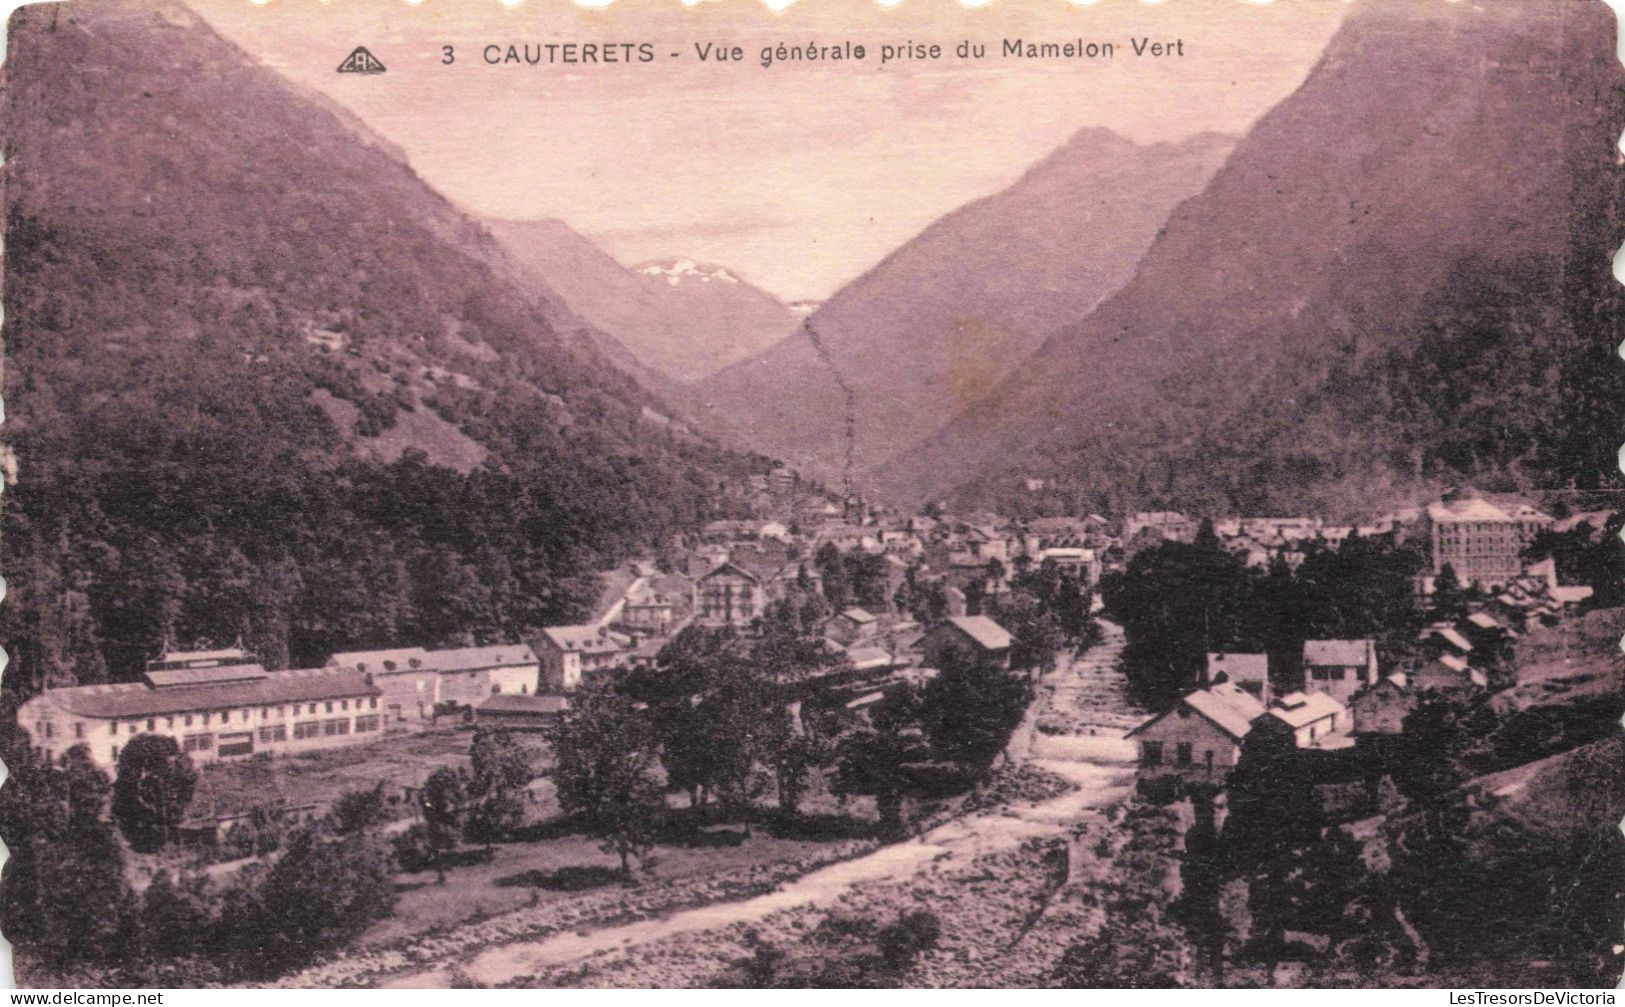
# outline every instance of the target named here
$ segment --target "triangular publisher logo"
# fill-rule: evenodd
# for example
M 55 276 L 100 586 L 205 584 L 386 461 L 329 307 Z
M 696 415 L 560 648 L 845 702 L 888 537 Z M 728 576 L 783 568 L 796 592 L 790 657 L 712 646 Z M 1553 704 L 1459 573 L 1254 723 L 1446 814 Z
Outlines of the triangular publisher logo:
M 338 67 L 336 72 L 343 73 L 351 73 L 374 74 L 385 72 L 385 66 L 363 46 L 357 46 Z

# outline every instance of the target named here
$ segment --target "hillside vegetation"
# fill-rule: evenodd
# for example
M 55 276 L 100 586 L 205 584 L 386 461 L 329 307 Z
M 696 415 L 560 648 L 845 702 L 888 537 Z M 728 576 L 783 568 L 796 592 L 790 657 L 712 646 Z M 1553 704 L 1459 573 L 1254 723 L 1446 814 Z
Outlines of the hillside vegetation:
M 319 661 L 330 648 L 498 639 L 578 614 L 591 592 L 589 572 L 677 526 L 730 513 L 730 486 L 755 463 L 648 419 L 662 408 L 598 353 L 605 341 L 531 281 L 521 281 L 488 235 L 420 181 L 389 147 L 328 102 L 303 93 L 241 52 L 180 6 L 31 6 L 13 15 L 5 91 L 7 440 L 20 469 L 4 513 L 6 571 L 15 588 L 1 618 L 16 682 L 128 676 L 163 643 L 228 642 L 240 634 L 272 663 Z
M 899 453 L 882 471 L 886 490 L 905 500 L 959 491 L 964 498 L 1007 502 L 1024 476 L 1049 476 L 1058 488 L 1036 504 L 1053 509 L 1171 506 L 1265 513 L 1311 507 L 1333 513 L 1463 480 L 1495 488 L 1615 485 L 1625 389 L 1617 356 L 1623 299 L 1610 271 L 1621 202 L 1614 143 L 1624 126 L 1613 14 L 1603 5 L 1556 0 L 1478 6 L 1366 0 L 1353 9 L 1302 86 L 1257 122 L 1202 192 L 1177 207 L 1129 282 L 1092 312 L 1059 329 L 989 395 L 920 449 Z

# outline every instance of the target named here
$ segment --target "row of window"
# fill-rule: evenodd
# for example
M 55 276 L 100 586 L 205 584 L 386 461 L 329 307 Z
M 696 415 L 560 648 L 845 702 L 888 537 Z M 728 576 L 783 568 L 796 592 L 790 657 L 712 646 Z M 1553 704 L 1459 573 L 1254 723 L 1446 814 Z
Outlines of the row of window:
M 1474 556 L 1510 557 L 1520 554 L 1523 547 L 1521 542 L 1514 541 L 1510 542 L 1490 544 L 1476 543 L 1458 546 L 1451 546 L 1440 550 L 1439 554 L 1447 558 L 1451 557 Z
M 351 709 L 351 699 L 342 699 L 336 701 L 312 702 L 308 704 L 293 704 L 291 708 L 293 715 L 298 715 L 302 708 L 307 707 L 308 714 L 317 714 L 319 704 L 329 713 Z M 207 711 L 200 714 L 181 714 L 182 727 L 193 727 L 195 718 L 201 718 L 202 726 L 210 726 L 216 711 Z M 358 698 L 353 701 L 355 710 L 378 708 L 377 696 L 364 699 Z M 232 709 L 218 711 L 219 723 L 226 724 L 232 722 Z M 146 718 L 144 731 L 151 733 L 157 730 L 157 718 Z M 141 721 L 134 720 L 127 723 L 127 733 L 134 734 L 141 730 Z M 280 705 L 274 708 L 274 716 L 280 718 L 288 716 L 288 706 Z M 264 706 L 259 709 L 261 720 L 272 718 L 273 707 Z M 238 719 L 245 724 L 250 720 L 252 711 L 248 708 L 242 708 Z M 117 735 L 121 721 L 115 720 L 109 722 L 109 734 Z M 165 728 L 174 728 L 176 719 L 174 715 L 163 717 Z M 76 737 L 83 737 L 83 724 L 75 724 Z
M 216 749 L 216 736 L 211 733 L 187 734 L 182 740 L 183 751 L 190 753 L 216 750 L 221 757 L 249 754 L 253 751 L 254 734 L 249 732 L 219 734 L 219 745 Z M 352 729 L 350 718 L 336 718 L 331 720 L 298 722 L 294 726 L 294 739 L 302 739 L 350 734 Z M 258 731 L 258 741 L 263 744 L 285 742 L 288 737 L 286 724 L 262 726 Z M 381 718 L 378 714 L 355 717 L 353 730 L 358 733 L 381 730 Z M 111 748 L 112 759 L 116 762 L 120 746 L 116 745 Z
M 1143 765 L 1159 765 L 1163 763 L 1164 747 L 1162 742 L 1150 741 L 1143 741 L 1141 747 L 1141 760 Z M 1193 766 L 1193 745 L 1189 742 L 1177 742 L 1175 748 L 1174 764 L 1180 766 Z M 1215 753 L 1211 748 L 1203 752 L 1204 765 L 1210 769 L 1214 765 Z
M 1435 525 L 1437 532 L 1444 535 L 1466 531 L 1515 531 L 1527 534 L 1533 534 L 1549 526 L 1544 523 L 1538 522 L 1487 521 L 1489 522 L 1441 522 Z

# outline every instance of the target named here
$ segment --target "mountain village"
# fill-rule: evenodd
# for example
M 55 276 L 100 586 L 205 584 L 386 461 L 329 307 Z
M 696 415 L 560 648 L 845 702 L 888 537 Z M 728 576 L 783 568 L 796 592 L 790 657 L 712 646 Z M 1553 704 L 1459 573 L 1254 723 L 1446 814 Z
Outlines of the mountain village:
M 1176 511 L 1136 512 L 1114 523 L 1099 515 L 1014 522 L 991 514 L 890 516 L 855 500 L 845 508 L 816 497 L 781 520 L 717 520 L 674 543 L 664 562 L 640 561 L 606 573 L 602 611 L 590 623 L 548 627 L 532 639 L 454 648 L 395 647 L 334 653 L 324 667 L 269 671 L 240 647 L 166 651 L 152 660 L 141 682 L 46 689 L 19 708 L 17 719 L 49 757 L 84 742 L 97 765 L 115 768 L 122 745 L 140 732 L 172 736 L 196 761 L 291 753 L 373 741 L 384 734 L 468 723 L 541 730 L 568 708 L 571 692 L 620 668 L 653 668 L 662 646 L 690 625 L 751 633 L 768 609 L 800 588 L 827 602 L 817 559 L 823 550 L 874 558 L 873 611 L 855 603 L 826 616 L 820 631 L 839 671 L 819 678 L 856 710 L 877 700 L 892 681 L 929 681 L 942 647 L 961 641 L 1007 663 L 1011 634 L 982 613 L 983 603 L 1009 590 L 1012 574 L 1048 566 L 1092 593 L 1136 551 L 1164 542 L 1191 543 L 1202 522 Z M 1526 548 L 1555 521 L 1525 501 L 1502 506 L 1475 495 L 1388 515 L 1366 525 L 1333 525 L 1314 518 L 1218 518 L 1208 525 L 1227 550 L 1258 568 L 1279 560 L 1294 568 L 1312 548 L 1335 549 L 1350 537 L 1422 536 L 1430 562 L 1414 584 L 1421 605 L 1447 567 L 1471 585 L 1494 589 L 1458 621 L 1433 623 L 1424 634 L 1425 663 L 1384 668 L 1372 639 L 1304 641 L 1299 688 L 1273 691 L 1266 655 L 1209 653 L 1203 685 L 1173 709 L 1136 728 L 1143 767 L 1216 778 L 1234 764 L 1245 729 L 1263 717 L 1290 724 L 1317 747 L 1352 743 L 1355 734 L 1393 729 L 1389 692 L 1488 687 L 1474 656 L 1495 652 L 1533 626 L 1556 624 L 1591 596 L 1592 588 L 1561 583 L 1555 562 L 1524 563 Z M 797 490 L 796 474 L 783 468 L 751 482 L 761 504 Z M 902 603 L 907 592 L 935 591 L 941 618 L 922 622 Z M 1163 740 L 1195 712 L 1206 743 Z
M 1581 656 L 1620 629 L 1610 610 L 1588 611 L 1594 588 L 1566 582 L 1554 559 L 1529 559 L 1537 537 L 1605 523 L 1605 511 L 1555 519 L 1528 501 L 1467 491 L 1351 526 L 1308 517 L 1199 519 L 1176 511 L 1009 520 L 990 513 L 905 515 L 827 496 L 782 467 L 750 483 L 765 518 L 716 520 L 674 538 L 658 556 L 605 571 L 596 617 L 581 624 L 546 627 L 530 639 L 452 647 L 398 646 L 334 653 L 323 667 L 271 670 L 240 646 L 164 650 L 137 682 L 44 689 L 17 709 L 17 721 L 47 761 L 77 748 L 110 776 L 122 773 L 121 752 L 156 734 L 199 768 L 197 791 L 147 871 L 205 869 L 219 879 L 277 857 L 278 837 L 330 818 L 359 792 L 373 793 L 388 835 L 415 834 L 434 818 L 435 781 L 472 737 L 524 739 L 522 831 L 542 826 L 557 799 L 548 746 L 578 699 L 640 676 L 676 675 L 685 634 L 718 633 L 760 645 L 775 612 L 810 612 L 817 655 L 787 668 L 753 667 L 801 737 L 816 731 L 802 707 L 838 711 L 845 723 L 873 732 L 898 694 L 928 692 L 945 667 L 962 665 L 1030 682 L 1014 734 L 1004 735 L 1004 767 L 972 786 L 1017 806 L 1077 790 L 1088 808 L 1184 808 L 1182 832 L 1203 821 L 1220 828 L 1229 814 L 1228 782 L 1249 750 L 1299 753 L 1326 822 L 1356 829 L 1382 815 L 1383 788 L 1418 708 L 1446 696 L 1616 694 L 1619 660 Z M 1391 638 L 1303 639 L 1293 654 L 1208 650 L 1197 673 L 1168 700 L 1148 700 L 1125 676 L 1122 613 L 1107 609 L 1112 580 L 1133 576 L 1136 557 L 1205 540 L 1247 570 L 1296 571 L 1317 554 L 1337 554 L 1352 542 L 1411 543 L 1424 559 L 1409 585 L 1419 631 L 1397 649 Z M 1041 639 L 1051 653 L 1029 654 L 997 613 L 1039 575 L 1075 586 L 1095 629 Z M 897 792 L 921 818 L 889 819 L 881 799 L 879 831 L 827 850 L 780 879 L 835 858 L 874 856 L 904 820 L 917 832 L 968 814 L 957 784 L 932 785 L 919 762 Z M 294 982 L 333 981 L 332 968 L 376 982 L 374 951 L 294 977 Z M 659 969 L 622 979 L 667 982 L 674 976 Z M 728 904 L 726 885 L 707 897 Z
M 391 31 L 312 63 L 286 4 L 71 1 L 20 8 L 8 25 L 4 465 L 0 835 L 8 851 L 0 916 L 20 983 L 55 988 L 822 988 L 1603 987 L 1619 982 L 1625 914 L 1625 587 L 1617 430 L 1625 426 L 1617 354 L 1625 297 L 1599 247 L 1617 245 L 1621 69 L 1612 14 L 1596 1 L 1214 5 L 1199 47 L 1179 5 L 936 6 L 918 26 L 936 36 L 1193 38 L 1190 56 L 1102 91 L 1132 60 L 890 64 L 882 80 L 818 65 L 731 76 L 668 57 L 512 89 L 464 60 L 414 68 L 404 49 L 444 33 L 442 12 L 392 5 Z M 662 39 L 702 14 L 788 37 L 809 4 L 772 14 L 616 6 L 629 34 Z M 557 13 L 535 4 L 499 12 L 505 30 L 552 37 Z M 455 78 L 478 144 L 459 140 L 434 89 Z

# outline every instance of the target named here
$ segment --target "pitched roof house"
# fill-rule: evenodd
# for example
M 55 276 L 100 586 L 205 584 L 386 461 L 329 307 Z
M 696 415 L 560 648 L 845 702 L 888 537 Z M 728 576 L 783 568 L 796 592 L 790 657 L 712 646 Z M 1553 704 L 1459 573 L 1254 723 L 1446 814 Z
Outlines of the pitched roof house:
M 1295 746 L 1300 748 L 1321 747 L 1336 743 L 1347 736 L 1351 726 L 1348 710 L 1343 704 L 1325 693 L 1315 692 L 1293 692 L 1276 699 L 1254 724 L 1256 730 L 1277 731 L 1292 734 Z
M 594 624 L 550 627 L 544 629 L 537 642 L 544 686 L 553 692 L 569 692 L 579 687 L 585 677 L 614 666 L 624 659 L 633 646 L 630 638 Z
M 986 615 L 951 617 L 937 624 L 924 634 L 920 642 L 924 665 L 941 668 L 949 651 L 966 654 L 979 661 L 990 661 L 1008 668 L 1012 638 L 1004 628 Z
M 1305 642 L 1303 653 L 1303 692 L 1324 692 L 1344 704 L 1361 688 L 1375 684 L 1378 678 L 1378 665 L 1374 642 L 1369 639 L 1357 640 L 1310 640 Z
M 1255 697 L 1228 681 L 1189 692 L 1169 710 L 1151 718 L 1129 732 L 1126 737 L 1137 739 L 1139 750 L 1139 772 L 1143 779 L 1172 775 L 1191 781 L 1222 783 L 1239 759 L 1241 743 L 1251 730 L 1253 722 L 1264 713 L 1264 707 Z

